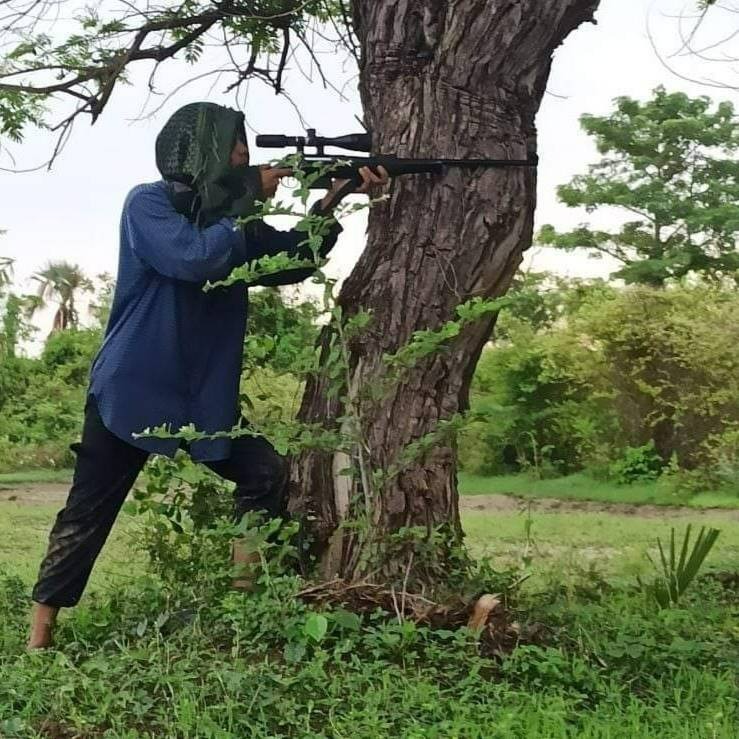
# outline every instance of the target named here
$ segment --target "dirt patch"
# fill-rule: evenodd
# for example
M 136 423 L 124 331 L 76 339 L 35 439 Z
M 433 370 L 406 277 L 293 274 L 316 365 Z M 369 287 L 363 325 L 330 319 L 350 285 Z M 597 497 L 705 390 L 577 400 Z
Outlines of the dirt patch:
M 7 487 L 0 490 L 0 502 L 15 502 L 22 505 L 34 505 L 57 504 L 64 503 L 70 488 L 70 484 L 42 483 L 29 483 L 20 485 L 16 487 Z
M 531 510 L 540 513 L 565 513 L 574 512 L 597 513 L 659 519 L 688 517 L 695 518 L 705 516 L 721 516 L 731 520 L 739 520 L 739 509 L 713 508 L 697 508 L 672 506 L 640 505 L 616 503 L 604 503 L 593 501 L 577 501 L 546 498 L 529 499 L 497 494 L 499 495 L 482 495 L 460 496 L 460 510 L 465 511 L 479 511 L 495 513 L 514 512 L 527 509 L 531 504 Z
M 102 731 L 92 730 L 78 731 L 65 723 L 53 720 L 47 719 L 42 722 L 39 728 L 39 734 L 47 739 L 91 739 L 102 736 Z
M 540 513 L 563 513 L 574 512 L 599 513 L 657 519 L 690 517 L 694 519 L 704 516 L 719 516 L 732 520 L 739 520 L 739 509 L 713 508 L 698 508 L 671 506 L 641 505 L 587 501 L 564 500 L 548 498 L 526 499 L 510 495 L 474 495 L 460 496 L 460 510 L 496 513 L 512 513 L 524 510 L 531 504 L 531 510 Z M 56 505 L 65 503 L 70 484 L 42 483 L 28 483 L 12 488 L 0 489 L 0 502 L 14 502 L 21 505 Z

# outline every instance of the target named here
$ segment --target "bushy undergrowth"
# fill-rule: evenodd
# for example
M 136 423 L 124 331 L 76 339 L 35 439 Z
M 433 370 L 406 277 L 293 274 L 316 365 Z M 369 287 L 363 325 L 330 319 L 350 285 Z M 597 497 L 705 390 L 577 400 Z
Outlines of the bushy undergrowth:
M 1 581 L 0 733 L 6 737 L 62 736 L 151 737 L 571 737 L 733 737 L 736 733 L 738 637 L 730 611 L 737 606 L 736 593 L 706 579 L 683 608 L 656 611 L 636 593 L 604 589 L 598 582 L 584 582 L 576 594 L 554 588 L 518 603 L 523 619 L 543 622 L 543 644 L 521 645 L 507 658 L 480 657 L 474 635 L 466 631 L 432 630 L 377 613 L 361 617 L 338 608 L 314 612 L 296 596 L 303 583 L 293 574 L 263 576 L 257 593 L 229 592 L 207 579 L 174 589 L 155 579 L 143 579 L 112 597 L 92 598 L 63 621 L 59 637 L 65 649 L 27 655 L 23 650 L 27 585 L 9 577 Z
M 9 386 L 7 394 L 0 401 L 0 470 L 16 471 L 20 469 L 69 467 L 74 460 L 69 445 L 79 436 L 89 367 L 101 338 L 99 330 L 67 330 L 50 336 L 39 359 L 6 358 L 0 371 Z
M 539 479 L 584 470 L 625 484 L 656 477 L 668 469 L 672 483 L 703 489 L 739 488 L 737 429 L 739 422 L 739 389 L 736 370 L 739 354 L 736 332 L 739 301 L 735 292 L 706 286 L 688 287 L 674 286 L 661 290 L 638 287 L 619 289 L 599 283 L 545 287 L 537 282 L 518 286 L 509 312 L 502 314 L 498 340 L 482 354 L 472 385 L 471 404 L 474 420 L 460 449 L 463 469 L 472 474 L 496 475 L 525 470 Z M 547 307 L 543 318 L 531 305 Z
M 496 475 L 525 471 L 538 480 L 585 470 L 594 477 L 625 485 L 659 477 L 678 494 L 710 490 L 736 495 L 739 490 L 739 389 L 736 384 L 739 343 L 735 337 L 739 304 L 735 292 L 704 286 L 657 290 L 640 287 L 617 289 L 599 282 L 555 281 L 543 274 L 524 279 L 499 318 L 495 343 L 484 351 L 472 383 L 469 423 L 459 447 L 461 467 L 467 474 Z M 102 324 L 94 329 L 68 330 L 50 336 L 39 359 L 5 355 L 0 364 L 0 471 L 70 466 L 73 461 L 69 445 L 79 435 L 89 366 L 100 342 Z M 285 302 L 274 289 L 253 292 L 241 388 L 243 413 L 257 424 L 293 419 L 303 393 L 300 373 L 311 354 L 317 331 L 315 305 Z
M 521 629 L 522 641 L 510 654 L 483 650 L 476 634 L 464 628 L 421 626 L 389 609 L 353 612 L 339 604 L 317 607 L 300 594 L 308 583 L 294 571 L 298 556 L 295 524 L 247 517 L 236 527 L 228 521 L 228 490 L 215 490 L 210 475 L 180 459 L 156 462 L 130 509 L 140 512 L 134 538 L 148 552 L 149 571 L 102 595 L 93 594 L 60 621 L 59 650 L 28 654 L 24 649 L 29 584 L 15 577 L 0 578 L 0 736 L 11 738 L 50 737 L 246 737 L 459 738 L 518 737 L 734 737 L 737 731 L 739 636 L 733 614 L 739 605 L 739 580 L 706 577 L 674 607 L 661 610 L 635 586 L 613 585 L 594 569 L 532 589 L 519 589 L 520 572 L 496 572 L 486 563 L 469 562 L 466 570 L 449 574 L 471 592 L 500 592 Z M 247 536 L 261 556 L 252 592 L 232 591 L 228 543 L 235 534 Z

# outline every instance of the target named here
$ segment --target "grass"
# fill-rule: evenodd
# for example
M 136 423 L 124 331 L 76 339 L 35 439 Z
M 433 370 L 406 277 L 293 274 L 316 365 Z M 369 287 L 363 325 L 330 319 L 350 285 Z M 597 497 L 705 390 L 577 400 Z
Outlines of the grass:
M 652 569 L 645 553 L 654 551 L 657 537 L 668 538 L 672 525 L 681 533 L 690 521 L 694 527 L 706 526 L 721 529 L 721 534 L 707 562 L 712 569 L 739 569 L 739 519 L 733 520 L 717 515 L 700 515 L 660 519 L 598 513 L 539 513 L 525 514 L 497 513 L 493 515 L 475 511 L 464 514 L 463 522 L 469 546 L 476 556 L 490 558 L 499 568 L 520 566 L 524 558 L 529 561 L 533 573 L 532 584 L 539 588 L 543 582 L 557 581 L 567 583 L 577 579 L 589 571 L 597 570 L 615 581 L 633 583 L 636 575 L 647 575 Z
M 639 505 L 646 504 L 669 506 L 679 505 L 700 508 L 722 507 L 727 508 L 739 508 L 739 491 L 734 495 L 727 492 L 705 493 L 695 495 L 687 492 L 677 492 L 661 481 L 634 483 L 630 485 L 620 485 L 610 482 L 595 480 L 582 472 L 564 477 L 536 480 L 524 474 L 489 477 L 459 473 L 459 492 L 464 495 L 498 494 L 515 496 L 527 499 L 545 498 Z
M 667 534 L 671 520 L 587 513 L 466 513 L 464 523 L 473 554 L 491 556 L 499 567 L 512 567 L 533 574 L 517 603 L 521 621 L 547 624 L 547 643 L 520 647 L 505 660 L 480 657 L 472 637 L 462 632 L 433 632 L 391 619 L 366 619 L 359 625 L 324 610 L 328 631 L 318 639 L 305 637 L 309 613 L 295 597 L 292 578 L 270 578 L 262 595 L 210 592 L 201 582 L 180 590 L 143 576 L 145 560 L 137 548 L 137 522 L 123 514 L 80 606 L 62 617 L 63 651 L 25 655 L 22 646 L 28 593 L 56 508 L 0 502 L 0 611 L 0 736 L 15 739 L 48 736 L 154 737 L 351 739 L 563 739 L 736 737 L 738 731 L 736 669 L 739 658 L 739 638 L 732 616 L 738 597 L 705 580 L 681 608 L 658 611 L 625 584 L 649 567 L 643 554 L 657 536 Z M 739 521 L 696 513 L 678 519 L 716 525 L 723 530 L 707 564 L 715 569 L 739 566 Z M 175 615 L 197 602 L 195 620 L 178 622 Z
M 531 561 L 536 575 L 548 577 L 555 573 L 563 577 L 595 567 L 616 578 L 630 578 L 648 572 L 650 566 L 645 553 L 654 547 L 657 536 L 668 538 L 671 525 L 681 532 L 690 521 L 696 527 L 704 526 L 718 528 L 722 532 L 709 558 L 711 566 L 718 569 L 739 569 L 739 518 L 730 518 L 717 514 L 703 514 L 671 516 L 668 509 L 662 518 L 585 512 L 527 512 L 523 507 L 520 512 L 464 512 L 463 520 L 467 544 L 476 556 L 489 558 L 500 569 L 520 566 L 524 558 Z M 46 505 L 26 505 L 15 502 L 0 502 L 0 571 L 15 574 L 30 582 L 43 555 L 48 534 L 58 507 Z M 144 554 L 137 554 L 137 536 L 133 517 L 124 514 L 120 517 L 93 573 L 92 586 L 110 585 L 111 578 L 117 582 L 130 581 L 143 570 Z
M 0 502 L 0 573 L 17 576 L 30 585 L 33 581 L 46 548 L 48 533 L 60 506 L 42 505 L 26 505 L 13 502 Z M 144 556 L 137 551 L 132 520 L 129 516 L 123 515 L 117 523 L 92 575 L 91 590 L 106 589 L 136 577 L 143 569 Z

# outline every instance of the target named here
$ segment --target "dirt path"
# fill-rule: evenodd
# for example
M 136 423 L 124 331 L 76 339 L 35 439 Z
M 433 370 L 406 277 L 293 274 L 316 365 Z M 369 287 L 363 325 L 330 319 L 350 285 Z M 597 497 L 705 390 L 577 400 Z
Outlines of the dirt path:
M 469 495 L 460 497 L 460 510 L 465 511 L 476 511 L 493 513 L 515 512 L 525 508 L 531 503 L 532 511 L 540 513 L 562 513 L 573 512 L 600 513 L 658 519 L 687 517 L 718 516 L 733 520 L 739 520 L 739 509 L 674 507 L 647 505 L 640 505 L 552 499 L 546 498 L 531 500 L 496 494 L 494 495 Z M 0 489 L 0 502 L 12 501 L 22 505 L 58 505 L 64 503 L 69 488 L 68 484 L 38 483 L 30 483 L 11 488 Z
M 526 509 L 530 503 L 532 511 L 540 513 L 562 513 L 573 512 L 600 513 L 658 519 L 687 517 L 718 516 L 733 520 L 739 520 L 739 509 L 715 508 L 697 508 L 672 506 L 640 505 L 617 503 L 604 503 L 593 501 L 581 501 L 540 498 L 532 500 L 510 496 L 493 494 L 495 495 L 469 495 L 460 497 L 460 507 L 461 511 L 504 512 L 513 512 Z
M 43 483 L 29 483 L 19 485 L 16 487 L 0 487 L 0 502 L 11 501 L 26 505 L 60 504 L 65 502 L 69 488 L 69 484 Z

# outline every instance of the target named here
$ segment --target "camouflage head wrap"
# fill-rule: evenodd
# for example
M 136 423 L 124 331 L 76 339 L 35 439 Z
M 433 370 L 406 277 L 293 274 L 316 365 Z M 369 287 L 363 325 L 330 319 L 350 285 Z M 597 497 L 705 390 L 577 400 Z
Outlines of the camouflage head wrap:
M 254 211 L 254 200 L 262 198 L 260 174 L 257 167 L 246 166 L 234 167 L 230 165 L 230 155 L 238 139 L 245 142 L 244 113 L 212 103 L 202 102 L 189 104 L 176 111 L 167 122 L 156 140 L 156 164 L 163 178 L 170 183 L 178 183 L 187 187 L 170 187 L 176 209 L 200 225 L 208 225 L 225 216 L 244 216 Z

